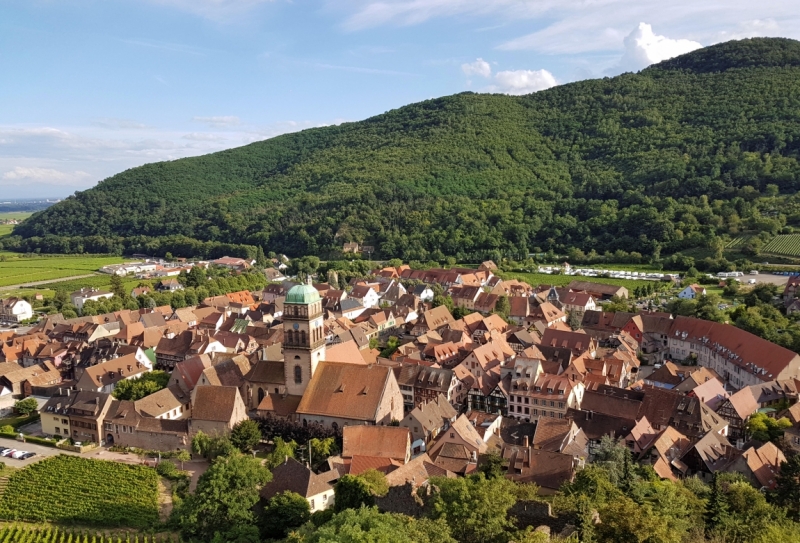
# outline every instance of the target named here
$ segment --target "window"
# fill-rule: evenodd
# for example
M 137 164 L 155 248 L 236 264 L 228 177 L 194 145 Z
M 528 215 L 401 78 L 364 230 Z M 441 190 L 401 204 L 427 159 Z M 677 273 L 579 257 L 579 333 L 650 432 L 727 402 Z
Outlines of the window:
M 61 420 L 62 424 L 69 424 L 69 423 L 68 419 L 63 419 Z
M 524 411 L 526 415 L 529 414 L 529 409 L 527 406 L 524 410 Z
M 313 510 L 315 506 L 315 501 L 316 500 L 312 499 L 310 501 L 310 508 Z
M 553 391 L 553 389 L 552 388 L 548 388 L 547 391 L 548 393 L 552 393 Z
M 537 409 L 533 409 L 532 412 L 533 415 L 538 415 L 538 411 Z
M 60 429 L 59 427 L 55 427 L 55 432 L 56 434 L 60 434 Z
M 455 436 L 454 432 L 451 432 L 450 434 L 450 438 L 453 439 Z
M 323 503 L 326 503 L 327 501 L 328 496 L 327 494 L 323 494 L 322 499 Z
M 559 419 L 563 419 L 564 415 L 561 413 L 559 413 L 558 416 Z
M 533 400 L 533 404 L 536 405 L 540 404 L 539 403 L 539 400 L 535 398 Z
M 529 398 L 525 397 L 524 399 L 524 403 L 527 404 L 529 403 Z
M 559 402 L 558 405 L 558 407 L 563 409 L 564 407 L 564 402 Z
M 555 402 L 554 401 L 550 401 L 550 407 L 554 407 L 555 406 Z
M 294 368 L 294 379 L 296 384 L 301 384 L 303 381 L 302 373 L 302 369 L 300 365 L 296 365 Z

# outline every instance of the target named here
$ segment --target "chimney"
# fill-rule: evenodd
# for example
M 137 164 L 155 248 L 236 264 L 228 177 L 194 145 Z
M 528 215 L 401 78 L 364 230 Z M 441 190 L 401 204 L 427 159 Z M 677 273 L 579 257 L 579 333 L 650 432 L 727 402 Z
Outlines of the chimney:
M 523 447 L 528 448 L 529 446 L 529 438 L 526 434 L 523 439 Z

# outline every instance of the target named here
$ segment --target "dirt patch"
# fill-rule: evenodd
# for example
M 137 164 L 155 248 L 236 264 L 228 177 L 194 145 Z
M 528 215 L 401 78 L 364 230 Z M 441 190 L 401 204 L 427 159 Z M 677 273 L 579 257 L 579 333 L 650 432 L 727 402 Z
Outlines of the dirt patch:
M 172 513 L 173 507 L 172 486 L 172 482 L 166 479 L 161 478 L 158 485 L 159 495 L 159 520 L 163 523 L 167 521 Z

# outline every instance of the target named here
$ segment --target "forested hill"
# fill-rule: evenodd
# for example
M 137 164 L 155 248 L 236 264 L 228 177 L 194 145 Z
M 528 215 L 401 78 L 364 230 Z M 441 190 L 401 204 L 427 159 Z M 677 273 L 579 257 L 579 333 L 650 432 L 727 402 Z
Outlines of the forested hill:
M 630 75 L 577 82 L 522 97 L 465 93 L 410 105 L 363 121 L 308 130 L 201 157 L 151 164 L 125 171 L 38 214 L 15 229 L 15 237 L 2 241 L 6 248 L 52 252 L 92 251 L 171 252 L 189 257 L 262 248 L 291 255 L 314 254 L 325 256 L 349 240 L 376 246 L 376 256 L 424 260 L 452 255 L 462 260 L 574 247 L 600 252 L 621 249 L 649 255 L 717 244 L 742 230 L 785 231 L 800 219 L 800 42 L 783 39 L 751 39 L 708 47 Z

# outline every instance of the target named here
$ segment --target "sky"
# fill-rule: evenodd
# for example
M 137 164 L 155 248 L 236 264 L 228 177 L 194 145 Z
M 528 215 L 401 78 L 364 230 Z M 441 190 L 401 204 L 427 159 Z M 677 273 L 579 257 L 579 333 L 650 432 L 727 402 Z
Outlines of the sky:
M 203 154 L 254 142 L 297 130 L 364 119 L 410 103 L 465 91 L 524 94 L 579 80 L 616 75 L 719 42 L 758 36 L 800 37 L 800 11 L 793 0 L 403 0 L 1 0 L 0 5 L 0 201 L 16 198 L 62 197 L 87 188 L 116 173 L 141 164 Z

